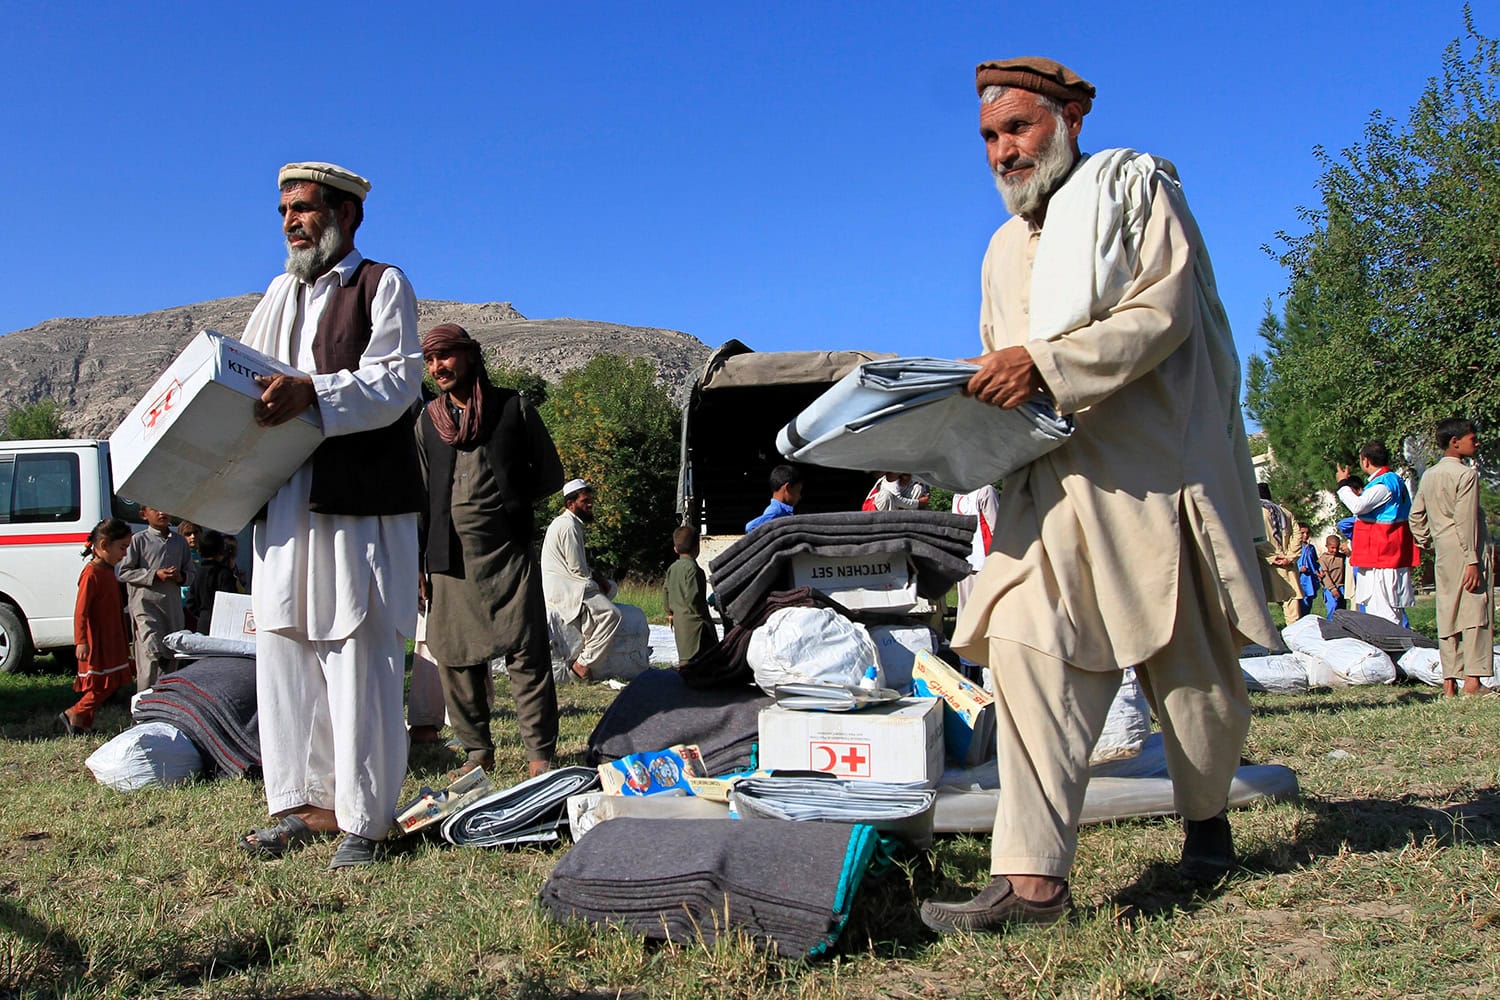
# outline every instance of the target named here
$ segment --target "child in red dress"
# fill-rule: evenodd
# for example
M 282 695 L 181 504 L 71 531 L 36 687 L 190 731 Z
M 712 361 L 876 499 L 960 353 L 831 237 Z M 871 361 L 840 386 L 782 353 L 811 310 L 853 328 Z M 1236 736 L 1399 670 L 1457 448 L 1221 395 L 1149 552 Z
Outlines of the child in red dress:
M 58 721 L 69 735 L 79 735 L 92 731 L 95 710 L 133 677 L 121 589 L 114 567 L 126 556 L 132 532 L 125 522 L 116 518 L 107 518 L 93 528 L 83 553 L 89 560 L 80 577 L 75 613 L 75 638 L 78 676 L 73 688 L 82 695 L 74 706 L 60 714 Z

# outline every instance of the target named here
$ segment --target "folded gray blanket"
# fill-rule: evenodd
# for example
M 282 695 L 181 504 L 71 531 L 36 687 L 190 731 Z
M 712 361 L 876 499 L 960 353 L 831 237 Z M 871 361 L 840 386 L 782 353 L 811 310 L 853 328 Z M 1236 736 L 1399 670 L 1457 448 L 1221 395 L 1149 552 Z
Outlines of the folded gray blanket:
M 678 744 L 697 744 L 710 776 L 751 767 L 759 734 L 759 712 L 773 703 L 772 699 L 751 685 L 727 688 L 697 689 L 688 687 L 675 669 L 650 669 L 637 676 L 614 698 L 589 737 L 587 761 L 595 765 L 634 753 L 660 750 Z
M 743 778 L 735 783 L 730 793 L 730 807 L 743 820 L 767 819 L 867 824 L 918 849 L 931 847 L 933 814 L 936 792 L 931 789 L 895 783 L 853 779 L 772 776 Z
M 1324 638 L 1351 637 L 1359 639 L 1380 649 L 1396 660 L 1410 648 L 1439 648 L 1436 641 L 1422 634 L 1380 617 L 1347 609 L 1334 610 L 1331 622 L 1326 620 L 1319 624 Z M 1337 630 L 1337 635 L 1328 635 L 1328 624 Z
M 464 806 L 442 823 L 441 834 L 449 843 L 460 846 L 488 847 L 553 842 L 559 839 L 558 830 L 567 824 L 566 803 L 568 796 L 583 793 L 599 787 L 599 776 L 593 768 L 565 767 L 548 771 L 508 788 L 498 790 Z
M 259 771 L 261 765 L 254 660 L 237 657 L 212 657 L 201 659 L 159 679 L 156 685 L 137 701 L 133 716 L 137 722 L 167 721 L 188 736 L 200 752 L 211 772 L 240 778 Z
M 854 897 L 874 855 L 878 836 L 871 826 L 772 821 L 746 823 L 721 820 L 616 818 L 595 827 L 557 865 L 539 894 L 543 907 L 557 920 L 620 925 L 651 938 L 711 946 L 722 936 L 746 933 L 760 946 L 789 959 L 822 954 L 836 941 L 849 917 Z
M 747 615 L 769 592 L 788 588 L 791 562 L 796 555 L 806 553 L 827 557 L 908 554 L 916 571 L 918 595 L 939 598 L 972 570 L 968 562 L 976 520 L 970 516 L 921 510 L 884 512 L 864 511 L 788 516 L 765 523 L 737 541 L 710 563 L 710 579 L 721 606 L 733 619 Z

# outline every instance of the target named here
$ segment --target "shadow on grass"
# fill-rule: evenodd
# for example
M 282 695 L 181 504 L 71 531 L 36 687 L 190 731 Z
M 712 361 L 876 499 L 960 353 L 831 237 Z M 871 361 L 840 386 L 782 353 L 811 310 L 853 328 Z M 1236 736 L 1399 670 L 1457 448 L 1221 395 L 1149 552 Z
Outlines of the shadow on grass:
M 1476 789 L 1468 800 L 1439 807 L 1428 806 L 1415 794 L 1392 799 L 1327 800 L 1309 797 L 1302 804 L 1315 815 L 1295 840 L 1274 844 L 1241 859 L 1240 870 L 1256 874 L 1280 874 L 1308 867 L 1321 858 L 1336 856 L 1347 851 L 1358 853 L 1385 853 L 1432 839 L 1444 847 L 1469 844 L 1490 845 L 1500 844 L 1500 788 Z M 1171 863 L 1159 862 L 1149 865 L 1135 882 L 1119 891 L 1113 901 L 1124 921 L 1176 912 L 1191 913 L 1229 890 L 1237 878 L 1233 875 L 1213 886 L 1197 886 L 1184 882 Z
M 1292 696 L 1295 700 L 1289 701 L 1276 700 L 1273 704 L 1258 698 L 1253 704 L 1253 714 L 1257 717 L 1285 716 L 1302 714 L 1311 715 L 1336 716 L 1351 712 L 1386 709 L 1433 701 L 1441 695 L 1441 689 L 1425 687 L 1404 689 L 1392 699 L 1366 702 L 1352 701 L 1327 701 L 1318 699 L 1328 689 L 1316 689 L 1307 695 L 1299 694 Z
M 67 984 L 81 975 L 87 965 L 82 947 L 73 936 L 49 924 L 12 900 L 0 897 L 0 924 L 13 934 L 37 947 L 38 951 L 34 962 L 24 969 L 9 963 L 8 976 L 0 977 L 0 997 L 24 997 L 53 994 L 60 995 L 67 992 Z

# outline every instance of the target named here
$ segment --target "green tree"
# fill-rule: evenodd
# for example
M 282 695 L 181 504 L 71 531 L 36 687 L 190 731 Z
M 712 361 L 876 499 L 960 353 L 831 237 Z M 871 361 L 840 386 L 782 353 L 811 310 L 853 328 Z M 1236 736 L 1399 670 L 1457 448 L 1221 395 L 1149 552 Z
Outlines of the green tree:
M 9 440 L 36 440 L 66 438 L 68 434 L 62 423 L 62 409 L 53 399 L 43 399 L 34 403 L 8 409 L 4 419 L 4 429 L 0 439 Z
M 598 355 L 582 368 L 569 372 L 547 387 L 547 399 L 539 409 L 558 449 L 566 476 L 586 479 L 595 489 L 595 520 L 588 543 L 597 560 L 619 575 L 654 576 L 662 572 L 672 557 L 670 535 L 676 526 L 675 495 L 678 465 L 680 413 L 665 387 L 657 381 L 655 367 L 648 359 L 627 359 L 612 355 Z M 561 497 L 548 500 L 546 516 L 555 516 L 561 507 Z
M 1415 438 L 1433 453 L 1432 426 L 1446 415 L 1469 415 L 1487 432 L 1485 461 L 1492 469 L 1500 455 L 1500 394 L 1494 391 L 1500 360 L 1500 136 L 1500 45 L 1476 32 L 1471 9 L 1464 7 L 1465 35 L 1444 49 L 1440 75 L 1431 79 L 1403 123 L 1376 111 L 1369 120 L 1362 141 L 1334 157 L 1319 149 L 1321 206 L 1300 211 L 1311 230 L 1301 236 L 1278 235 L 1284 246 L 1277 259 L 1291 272 L 1283 321 L 1269 314 L 1260 332 L 1266 349 L 1250 363 L 1248 409 L 1267 433 L 1286 487 L 1295 491 L 1328 486 L 1333 460 L 1348 461 L 1364 440 L 1381 439 L 1398 455 L 1404 439 Z

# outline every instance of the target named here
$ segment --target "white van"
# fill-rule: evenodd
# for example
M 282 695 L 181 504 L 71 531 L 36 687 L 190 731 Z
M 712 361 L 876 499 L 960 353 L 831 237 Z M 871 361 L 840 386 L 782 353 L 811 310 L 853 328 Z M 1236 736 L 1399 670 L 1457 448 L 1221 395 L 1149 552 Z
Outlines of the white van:
M 74 610 L 79 576 L 84 564 L 81 552 L 91 530 L 103 517 L 114 516 L 136 523 L 141 519 L 135 507 L 112 496 L 108 442 L 90 439 L 0 441 L 0 671 L 11 673 L 27 670 L 38 650 L 53 650 L 61 661 L 72 663 Z

